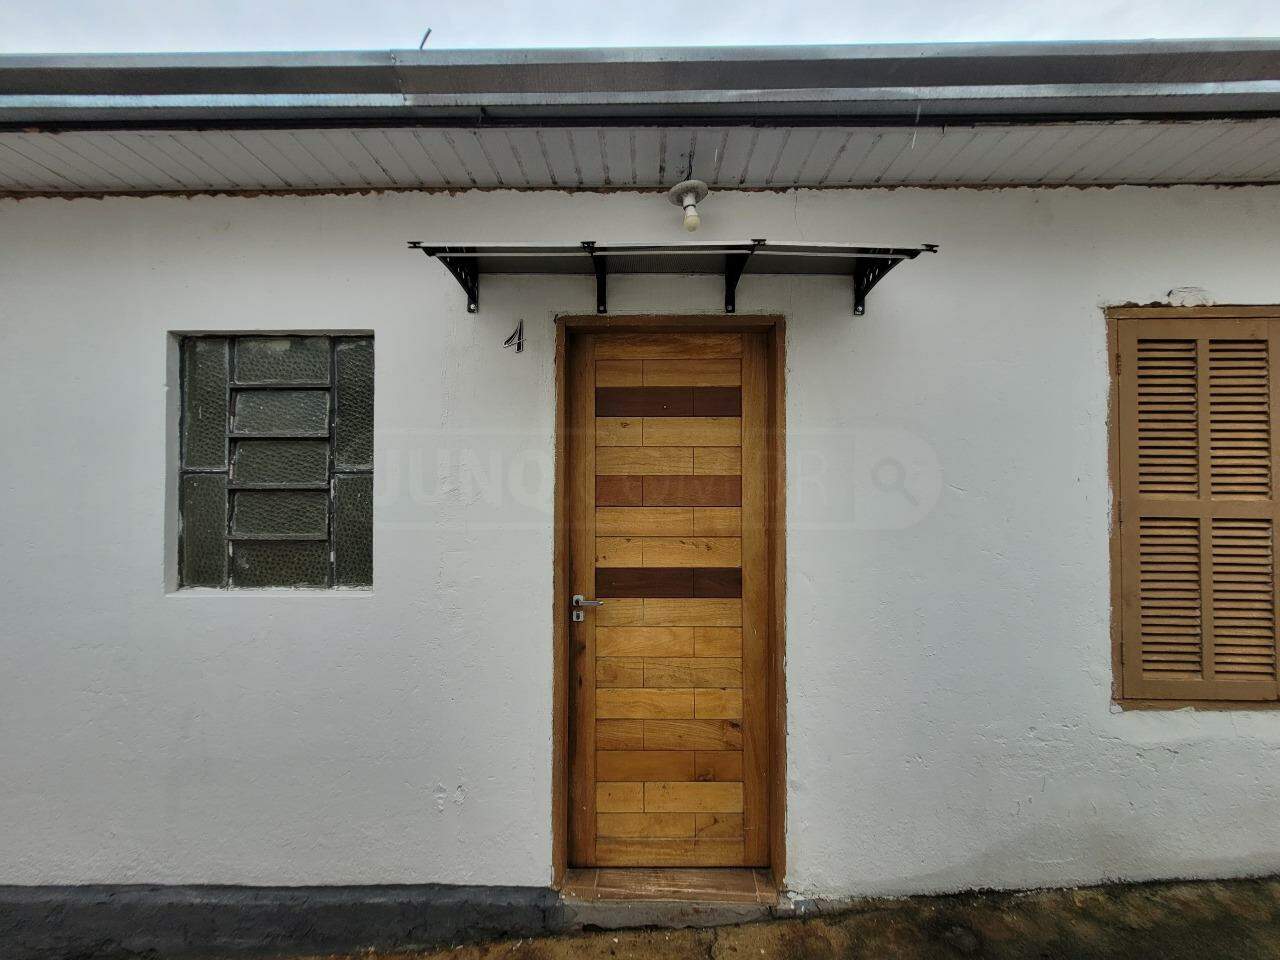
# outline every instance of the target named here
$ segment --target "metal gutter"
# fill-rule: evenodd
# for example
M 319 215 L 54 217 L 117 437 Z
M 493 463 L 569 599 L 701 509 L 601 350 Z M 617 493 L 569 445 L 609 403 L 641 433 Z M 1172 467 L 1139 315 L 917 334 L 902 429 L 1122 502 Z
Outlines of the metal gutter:
M 646 48 L 100 55 L 0 55 L 0 126 L 57 129 L 96 127 L 376 124 L 450 125 L 699 124 L 903 123 L 1016 122 L 1080 119 L 1176 119 L 1280 115 L 1280 39 L 1125 42 Z

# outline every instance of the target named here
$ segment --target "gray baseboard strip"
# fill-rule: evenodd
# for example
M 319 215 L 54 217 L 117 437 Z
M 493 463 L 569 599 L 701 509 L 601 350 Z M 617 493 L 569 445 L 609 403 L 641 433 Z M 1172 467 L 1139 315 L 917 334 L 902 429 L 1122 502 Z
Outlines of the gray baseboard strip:
M 552 932 L 563 923 L 557 894 L 549 888 L 433 885 L 403 886 L 243 887 L 227 886 L 0 886 L 0 956 L 7 960 L 116 960 L 251 957 L 354 951 L 367 948 L 408 950 L 505 937 L 533 936 Z

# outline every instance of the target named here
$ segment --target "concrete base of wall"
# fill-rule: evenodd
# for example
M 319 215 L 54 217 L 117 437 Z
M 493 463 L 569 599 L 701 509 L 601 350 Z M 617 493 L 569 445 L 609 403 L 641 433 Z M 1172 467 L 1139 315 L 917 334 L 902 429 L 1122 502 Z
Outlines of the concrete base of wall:
M 564 933 L 646 927 L 695 929 L 642 944 L 644 934 L 620 934 L 627 956 L 705 956 L 708 943 L 696 929 L 778 918 L 800 919 L 800 924 L 765 924 L 719 934 L 729 953 L 808 956 L 801 945 L 821 942 L 824 957 L 855 945 L 868 954 L 908 958 L 962 955 L 1085 958 L 1140 955 L 1193 960 L 1273 956 L 1280 943 L 1280 878 L 1252 880 L 1158 882 L 1057 890 L 990 892 L 890 900 L 782 901 L 778 904 L 567 901 L 548 888 L 426 885 L 421 886 L 268 888 L 197 886 L 0 887 L 0 959 L 15 960 L 213 960 L 250 957 L 388 957 L 435 948 L 452 958 L 452 945 L 504 938 L 535 938 Z M 613 956 L 618 938 L 595 950 L 589 937 L 560 942 L 553 938 L 530 946 L 540 956 Z
M 550 888 L 446 885 L 297 887 L 171 886 L 0 886 L 0 959 L 12 960 L 135 960 L 140 957 L 174 960 L 289 954 L 323 954 L 369 950 L 408 950 L 513 937 L 531 937 L 584 929 L 619 929 L 639 927 L 706 927 L 767 919 L 776 912 L 770 906 L 743 903 L 609 902 L 564 901 Z
M 8 960 L 132 960 L 139 957 L 192 958 L 347 952 L 373 948 L 411 949 L 498 938 L 543 935 L 563 928 L 558 894 L 548 888 L 424 885 L 419 886 L 262 888 L 213 886 L 126 886 L 0 887 L 0 956 Z

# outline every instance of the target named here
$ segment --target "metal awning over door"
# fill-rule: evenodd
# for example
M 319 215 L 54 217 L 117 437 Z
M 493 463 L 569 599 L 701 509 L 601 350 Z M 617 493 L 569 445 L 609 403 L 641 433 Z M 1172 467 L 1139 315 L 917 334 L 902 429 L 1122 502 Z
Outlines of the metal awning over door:
M 538 243 L 510 244 L 409 242 L 409 246 L 441 261 L 466 292 L 469 312 L 478 311 L 480 277 L 488 275 L 595 275 L 598 313 L 607 313 L 607 279 L 610 274 L 668 274 L 723 275 L 726 313 L 736 312 L 736 284 L 743 274 L 845 276 L 851 278 L 854 315 L 863 315 L 867 294 L 892 268 L 925 252 L 937 252 L 937 244 L 904 247 L 848 243 L 772 242 L 761 238 L 738 242 L 690 241 L 675 243 Z

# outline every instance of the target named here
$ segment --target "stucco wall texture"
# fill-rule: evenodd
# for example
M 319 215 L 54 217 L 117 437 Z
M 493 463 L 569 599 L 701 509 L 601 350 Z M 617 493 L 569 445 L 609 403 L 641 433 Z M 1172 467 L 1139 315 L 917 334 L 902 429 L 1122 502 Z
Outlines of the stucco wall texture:
M 5 602 L 0 651 L 0 883 L 548 884 L 551 872 L 553 315 L 595 308 L 587 278 L 486 279 L 476 317 L 443 267 L 403 247 L 406 240 L 684 240 L 678 216 L 661 195 L 478 192 L 282 198 L 140 198 L 0 201 L 0 433 L 4 455 L 0 566 Z M 744 277 L 738 309 L 788 317 L 787 883 L 802 895 L 839 896 L 1084 883 L 1103 879 L 1242 875 L 1280 870 L 1280 712 L 1120 712 L 1110 704 L 1106 304 L 1165 300 L 1174 287 L 1218 303 L 1280 303 L 1280 188 L 921 190 L 715 194 L 704 205 L 702 238 L 941 243 L 941 251 L 891 273 L 855 320 L 847 280 Z M 375 585 L 371 593 L 173 592 L 172 331 L 374 330 L 377 350 Z M 717 278 L 618 277 L 609 282 L 613 312 L 716 312 L 723 291 Z M 528 337 L 523 355 L 499 347 L 521 317 Z

